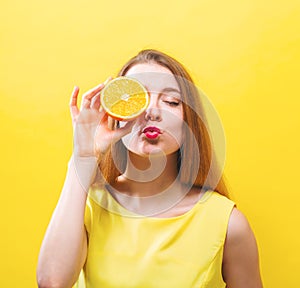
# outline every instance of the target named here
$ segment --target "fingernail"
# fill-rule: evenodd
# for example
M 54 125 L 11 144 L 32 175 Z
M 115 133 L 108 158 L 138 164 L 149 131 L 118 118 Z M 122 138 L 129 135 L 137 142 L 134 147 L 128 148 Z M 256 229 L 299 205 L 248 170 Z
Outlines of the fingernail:
M 109 81 L 113 79 L 112 75 L 111 77 L 110 75 L 104 82 L 103 84 L 106 85 Z

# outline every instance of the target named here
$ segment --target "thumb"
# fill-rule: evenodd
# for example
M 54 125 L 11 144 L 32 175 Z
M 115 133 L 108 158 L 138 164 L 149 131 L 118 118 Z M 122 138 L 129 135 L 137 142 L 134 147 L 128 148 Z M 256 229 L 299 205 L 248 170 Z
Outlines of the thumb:
M 130 133 L 135 123 L 135 121 L 129 121 L 131 122 L 127 122 L 123 127 L 119 128 L 113 132 L 115 132 L 115 140 L 117 141 L 124 136 Z

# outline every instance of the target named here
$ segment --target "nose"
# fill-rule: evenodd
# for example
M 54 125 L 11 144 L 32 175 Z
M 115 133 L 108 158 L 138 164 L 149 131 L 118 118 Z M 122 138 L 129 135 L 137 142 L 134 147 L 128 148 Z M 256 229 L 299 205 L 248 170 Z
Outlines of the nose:
M 148 106 L 145 112 L 145 118 L 148 122 L 150 120 L 153 121 L 161 121 L 161 110 L 158 106 L 158 97 L 154 95 L 150 95 L 150 101 Z

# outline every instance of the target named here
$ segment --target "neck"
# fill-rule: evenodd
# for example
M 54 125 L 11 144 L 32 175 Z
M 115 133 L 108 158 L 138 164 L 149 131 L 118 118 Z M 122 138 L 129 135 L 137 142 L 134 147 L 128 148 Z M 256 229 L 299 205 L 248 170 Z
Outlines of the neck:
M 127 165 L 125 171 L 117 180 L 118 190 L 123 192 L 132 196 L 147 196 L 159 193 L 165 190 L 176 181 L 178 175 L 177 166 L 177 154 L 176 152 L 169 155 L 159 154 L 151 155 L 148 157 L 142 157 L 129 151 Z

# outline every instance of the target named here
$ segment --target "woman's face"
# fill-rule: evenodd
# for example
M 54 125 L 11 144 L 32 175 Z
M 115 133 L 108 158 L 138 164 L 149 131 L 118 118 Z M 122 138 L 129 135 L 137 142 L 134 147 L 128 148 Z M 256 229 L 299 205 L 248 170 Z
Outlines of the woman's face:
M 183 112 L 182 101 L 179 86 L 173 74 L 166 68 L 155 63 L 136 64 L 128 70 L 125 76 L 137 79 L 146 87 L 150 97 L 150 102 L 146 111 L 136 119 L 131 133 L 122 138 L 122 140 L 127 149 L 136 154 L 144 156 L 154 153 L 162 152 L 167 155 L 177 151 L 181 146 L 183 139 L 182 126 L 183 128 Z M 119 124 L 123 126 L 124 122 Z

